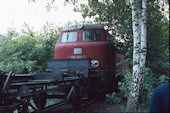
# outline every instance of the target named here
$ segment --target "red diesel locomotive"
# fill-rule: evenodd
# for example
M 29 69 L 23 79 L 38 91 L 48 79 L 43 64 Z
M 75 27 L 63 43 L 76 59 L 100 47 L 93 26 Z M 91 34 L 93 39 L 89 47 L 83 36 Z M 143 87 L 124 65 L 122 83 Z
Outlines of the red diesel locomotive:
M 65 28 L 61 33 L 58 39 L 58 41 L 55 47 L 55 59 L 78 59 L 89 58 L 91 62 L 88 77 L 90 81 L 89 86 L 90 86 L 89 90 L 92 90 L 88 92 L 105 92 L 105 93 L 111 90 L 111 88 L 117 89 L 117 81 L 114 75 L 115 71 L 116 58 L 116 48 L 112 45 L 114 44 L 108 40 L 112 37 L 104 28 L 97 24 L 78 24 L 80 25 L 75 25 Z

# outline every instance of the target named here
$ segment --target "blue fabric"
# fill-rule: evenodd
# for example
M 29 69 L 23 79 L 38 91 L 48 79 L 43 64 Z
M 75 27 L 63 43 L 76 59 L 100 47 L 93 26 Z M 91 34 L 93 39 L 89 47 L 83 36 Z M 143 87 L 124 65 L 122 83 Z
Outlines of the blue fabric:
M 170 89 L 169 84 L 170 83 L 166 83 L 166 84 L 161 85 L 156 88 L 153 93 L 150 106 L 149 109 L 149 113 L 157 112 L 162 113 L 160 112 L 165 112 L 169 113 L 170 111 L 170 102 L 169 98 L 170 100 L 169 95 L 170 95 L 169 90 L 170 92 L 169 87 Z

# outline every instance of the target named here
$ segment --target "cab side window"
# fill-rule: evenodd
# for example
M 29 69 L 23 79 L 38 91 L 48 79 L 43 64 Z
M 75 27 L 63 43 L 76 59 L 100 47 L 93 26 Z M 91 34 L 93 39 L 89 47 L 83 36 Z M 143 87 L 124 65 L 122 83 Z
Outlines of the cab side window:
M 77 40 L 77 34 L 79 33 L 75 32 L 64 32 L 62 35 L 61 42 L 63 43 L 76 42 Z
M 90 42 L 97 41 L 101 41 L 101 32 L 97 30 L 91 30 L 89 31 L 84 31 L 83 34 L 83 41 Z

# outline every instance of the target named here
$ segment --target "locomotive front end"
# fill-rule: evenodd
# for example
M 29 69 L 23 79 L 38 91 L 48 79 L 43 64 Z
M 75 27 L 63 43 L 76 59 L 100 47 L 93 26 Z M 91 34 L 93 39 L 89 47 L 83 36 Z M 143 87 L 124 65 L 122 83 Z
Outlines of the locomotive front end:
M 112 44 L 107 41 L 107 37 L 106 30 L 102 27 L 100 25 L 94 24 L 81 24 L 79 25 L 74 25 L 63 30 L 60 35 L 57 43 L 55 47 L 55 59 L 82 59 L 86 58 L 90 59 L 90 63 L 89 74 L 88 76 L 91 83 L 92 85 L 93 83 L 91 90 L 92 89 L 96 90 L 91 92 L 105 92 L 110 91 L 111 87 L 115 87 L 112 85 L 115 67 L 115 54 L 114 54 L 116 50 L 112 45 Z M 103 89 L 105 90 L 100 90 Z

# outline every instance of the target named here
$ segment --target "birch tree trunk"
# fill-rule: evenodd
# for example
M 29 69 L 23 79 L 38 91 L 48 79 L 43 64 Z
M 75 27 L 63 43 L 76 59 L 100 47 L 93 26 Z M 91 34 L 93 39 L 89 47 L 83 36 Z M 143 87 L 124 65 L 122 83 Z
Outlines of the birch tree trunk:
M 139 83 L 138 79 L 140 75 L 140 40 L 141 42 L 140 37 L 140 33 L 141 29 L 140 24 L 140 0 L 132 0 L 132 20 L 133 36 L 133 69 L 132 80 L 131 89 L 128 99 L 126 110 L 128 112 L 136 112 L 137 102 L 138 102 L 139 88 Z
M 142 15 L 141 19 L 142 17 L 141 26 L 141 53 L 140 64 L 141 76 L 140 81 L 142 82 L 144 78 L 145 68 L 146 57 L 147 47 L 147 32 L 146 17 L 147 13 L 146 10 L 147 6 L 146 5 L 147 0 L 142 0 Z
M 145 66 L 146 56 L 146 0 L 142 0 L 142 8 L 141 5 L 141 0 L 132 0 L 132 19 L 133 37 L 133 68 L 132 79 L 131 90 L 128 99 L 127 103 L 126 112 L 136 112 L 137 105 L 138 101 L 138 99 L 140 88 L 144 75 Z

